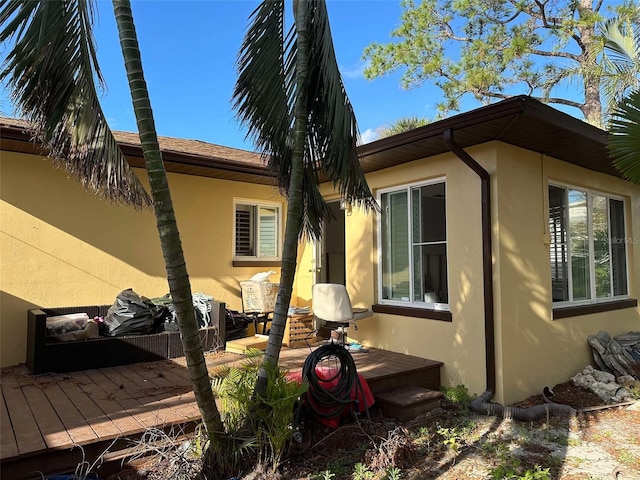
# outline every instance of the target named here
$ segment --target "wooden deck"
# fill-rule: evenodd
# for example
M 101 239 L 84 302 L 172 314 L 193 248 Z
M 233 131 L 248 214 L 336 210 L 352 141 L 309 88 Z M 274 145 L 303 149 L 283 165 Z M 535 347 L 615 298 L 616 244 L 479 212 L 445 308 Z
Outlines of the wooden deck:
M 0 478 L 17 479 L 42 478 L 38 472 L 45 474 L 68 472 L 83 460 L 92 462 L 108 448 L 110 452 L 123 451 L 147 429 L 156 428 L 175 434 L 192 432 L 200 419 L 183 357 L 178 359 L 59 374 L 30 375 L 24 365 L 0 370 Z M 371 348 L 369 353 L 353 353 L 357 370 L 367 381 L 373 393 L 411 384 L 437 389 L 440 385 L 439 369 L 442 363 Z M 283 348 L 280 365 L 292 371 L 300 370 L 310 349 L 305 348 L 291 349 Z M 207 365 L 211 370 L 218 366 L 242 361 L 243 355 L 225 353 L 207 353 Z

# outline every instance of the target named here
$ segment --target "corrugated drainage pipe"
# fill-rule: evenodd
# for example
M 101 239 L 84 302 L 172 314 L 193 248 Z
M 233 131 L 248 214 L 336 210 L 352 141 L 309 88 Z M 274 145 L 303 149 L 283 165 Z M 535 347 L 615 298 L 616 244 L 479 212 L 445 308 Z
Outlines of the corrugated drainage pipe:
M 577 412 L 571 406 L 551 403 L 527 408 L 507 407 L 490 401 L 494 394 L 495 388 L 495 343 L 494 336 L 495 329 L 493 283 L 493 263 L 492 258 L 490 174 L 459 145 L 455 142 L 452 128 L 444 131 L 444 142 L 448 149 L 459 158 L 477 174 L 481 181 L 481 214 L 482 236 L 483 278 L 485 331 L 486 390 L 486 391 L 471 403 L 470 407 L 473 411 L 523 421 L 529 421 L 544 418 L 549 415 L 558 415 L 571 416 Z
M 521 421 L 531 421 L 545 418 L 549 416 L 566 416 L 568 417 L 575 416 L 577 412 L 574 408 L 568 405 L 553 403 L 547 403 L 526 408 L 506 406 L 489 401 L 494 394 L 490 391 L 485 391 L 484 393 L 472 401 L 470 405 L 470 409 L 478 413 L 497 416 L 504 418 L 513 419 Z

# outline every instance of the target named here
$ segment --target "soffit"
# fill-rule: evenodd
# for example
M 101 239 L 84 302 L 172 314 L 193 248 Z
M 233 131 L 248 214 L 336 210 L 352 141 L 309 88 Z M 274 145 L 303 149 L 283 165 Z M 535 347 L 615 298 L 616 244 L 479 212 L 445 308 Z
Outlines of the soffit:
M 444 132 L 451 128 L 456 143 L 464 148 L 492 141 L 500 141 L 553 157 L 589 169 L 618 177 L 622 177 L 610 161 L 607 148 L 607 133 L 597 128 L 528 97 L 520 96 L 421 127 L 417 129 L 367 144 L 360 149 L 362 167 L 365 172 L 370 172 L 450 151 L 444 144 Z

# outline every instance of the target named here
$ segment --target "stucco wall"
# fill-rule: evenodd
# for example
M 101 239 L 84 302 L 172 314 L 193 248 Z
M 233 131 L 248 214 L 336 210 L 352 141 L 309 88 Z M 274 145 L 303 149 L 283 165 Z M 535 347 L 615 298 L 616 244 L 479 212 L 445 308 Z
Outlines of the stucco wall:
M 122 289 L 130 288 L 147 297 L 163 295 L 169 290 L 153 214 L 149 211 L 137 212 L 131 208 L 111 205 L 86 192 L 62 170 L 53 169 L 48 160 L 29 155 L 2 152 L 0 156 L 0 334 L 1 342 L 0 360 L 2 367 L 26 361 L 26 310 L 35 307 L 98 304 L 111 304 Z M 241 311 L 239 281 L 268 268 L 262 267 L 232 267 L 233 197 L 285 203 L 273 187 L 184 175 L 168 174 L 170 186 L 193 291 L 207 293 Z
M 497 220 L 498 233 L 493 255 L 499 267 L 498 281 L 499 301 L 498 330 L 502 332 L 500 345 L 505 361 L 499 375 L 499 388 L 504 390 L 504 401 L 508 403 L 540 392 L 545 385 L 551 386 L 567 380 L 591 362 L 591 353 L 586 338 L 603 329 L 613 335 L 640 330 L 640 315 L 637 308 L 552 320 L 551 279 L 548 237 L 548 182 L 559 182 L 623 196 L 626 203 L 626 234 L 628 239 L 638 239 L 640 188 L 614 177 L 597 173 L 529 151 L 498 143 L 497 209 L 494 213 Z M 638 298 L 638 280 L 640 273 L 637 257 L 638 241 L 628 241 L 627 246 L 631 298 Z
M 375 313 L 373 317 L 360 321 L 358 330 L 350 329 L 349 336 L 373 347 L 444 361 L 442 376 L 444 385 L 466 384 L 473 392 L 482 392 L 485 387 L 485 362 L 482 279 L 480 184 L 478 177 L 457 158 L 449 154 L 414 162 L 367 175 L 370 187 L 376 194 L 378 189 L 438 178 L 446 177 L 447 223 L 449 287 L 453 322 Z M 377 284 L 379 253 L 376 243 L 377 213 L 366 213 L 354 208 L 351 215 L 346 216 L 346 257 L 347 287 L 355 306 L 370 306 L 377 301 Z M 491 171 L 494 167 L 494 156 L 491 148 L 475 148 L 471 153 Z M 298 293 L 303 296 L 304 287 L 298 283 Z M 302 263 L 299 270 L 308 270 Z
M 614 335 L 640 328 L 640 313 L 635 308 L 556 320 L 552 320 L 551 279 L 547 230 L 547 188 L 549 179 L 624 196 L 627 201 L 627 238 L 637 239 L 640 219 L 640 188 L 614 177 L 597 173 L 499 142 L 493 142 L 466 150 L 491 174 L 492 237 L 493 245 L 496 382 L 495 401 L 508 404 L 539 393 L 545 385 L 551 386 L 567 380 L 592 361 L 586 337 L 603 329 Z M 480 194 L 480 179 L 453 154 L 445 154 L 366 175 L 373 192 L 383 188 L 442 177 L 446 179 L 449 293 L 452 322 L 377 313 L 371 318 L 359 322 L 359 330 L 350 329 L 349 336 L 371 346 L 443 361 L 442 378 L 444 385 L 465 384 L 472 393 L 482 393 L 486 387 L 484 315 Z M 355 306 L 370 306 L 378 302 L 377 291 L 379 255 L 376 236 L 377 214 L 355 210 L 346 218 L 347 286 Z M 312 276 L 309 272 L 313 245 L 303 245 L 297 283 L 298 295 L 311 299 Z M 638 260 L 639 241 L 628 242 L 629 258 L 630 297 L 637 298 L 640 267 Z

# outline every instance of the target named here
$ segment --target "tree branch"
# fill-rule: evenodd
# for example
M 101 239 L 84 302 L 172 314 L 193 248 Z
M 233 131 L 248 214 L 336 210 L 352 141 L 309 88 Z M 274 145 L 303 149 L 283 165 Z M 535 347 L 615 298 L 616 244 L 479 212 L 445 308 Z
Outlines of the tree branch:
M 523 11 L 513 0 L 510 0 L 509 3 L 515 8 L 515 12 L 512 16 L 505 20 L 500 20 L 497 18 L 492 16 L 487 13 L 485 15 L 491 22 L 502 25 L 506 25 L 516 19 Z
M 542 102 L 547 103 L 553 103 L 560 104 L 577 108 L 581 108 L 584 104 L 579 102 L 557 97 L 545 97 L 535 96 L 529 95 L 530 97 Z M 485 97 L 497 99 L 504 99 L 511 98 L 514 96 L 506 94 L 497 92 L 488 91 L 481 89 L 474 89 L 473 94 L 477 97 Z
M 582 103 L 562 98 L 558 97 L 546 97 L 532 96 L 530 97 L 542 102 L 547 103 L 554 103 L 574 107 L 579 109 L 583 107 L 585 103 Z
M 531 50 L 531 54 L 542 56 L 550 57 L 565 58 L 573 60 L 577 62 L 579 61 L 579 56 L 571 53 L 558 51 L 558 52 L 539 50 Z
M 594 8 L 593 9 L 594 12 L 598 13 L 600 10 L 602 6 L 603 2 L 603 0 L 599 0 L 596 4 Z

